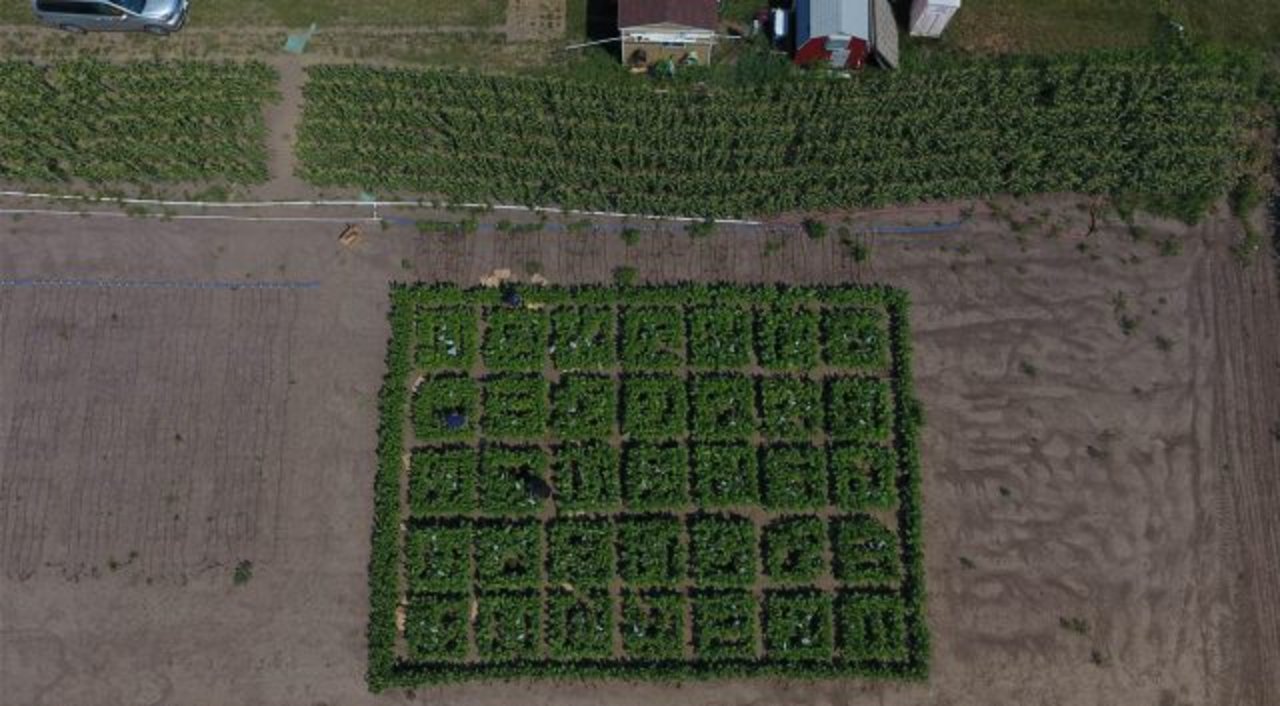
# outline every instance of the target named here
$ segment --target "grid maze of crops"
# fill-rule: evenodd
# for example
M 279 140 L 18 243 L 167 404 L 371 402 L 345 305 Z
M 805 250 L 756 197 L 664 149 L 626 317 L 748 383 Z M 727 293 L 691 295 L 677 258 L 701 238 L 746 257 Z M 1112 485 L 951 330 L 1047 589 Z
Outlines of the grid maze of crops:
M 927 659 L 918 540 L 918 475 L 903 293 L 886 289 L 773 289 L 691 285 L 640 289 L 524 289 L 516 302 L 496 291 L 427 287 L 394 290 L 391 392 L 384 391 L 383 455 L 396 457 L 384 465 L 375 542 L 370 680 L 375 685 L 523 675 L 673 678 L 738 674 L 920 675 Z M 386 635 L 388 609 L 398 613 Z

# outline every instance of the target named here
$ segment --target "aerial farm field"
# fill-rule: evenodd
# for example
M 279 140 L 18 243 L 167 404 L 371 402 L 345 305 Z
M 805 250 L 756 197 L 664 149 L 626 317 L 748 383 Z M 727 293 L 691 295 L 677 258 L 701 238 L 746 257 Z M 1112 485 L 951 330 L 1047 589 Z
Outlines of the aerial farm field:
M 173 37 L 66 36 L 33 26 L 24 7 L 0 9 L 0 706 L 101 704 L 822 705 L 1270 705 L 1280 703 L 1280 305 L 1274 187 L 1279 15 L 1267 3 L 1009 2 L 972 1 L 942 43 L 906 42 L 904 70 L 841 79 L 792 67 L 761 42 L 737 44 L 733 60 L 660 79 L 631 75 L 603 50 L 563 51 L 590 35 L 610 6 L 593 0 L 294 2 L 286 0 L 196 0 L 192 26 Z

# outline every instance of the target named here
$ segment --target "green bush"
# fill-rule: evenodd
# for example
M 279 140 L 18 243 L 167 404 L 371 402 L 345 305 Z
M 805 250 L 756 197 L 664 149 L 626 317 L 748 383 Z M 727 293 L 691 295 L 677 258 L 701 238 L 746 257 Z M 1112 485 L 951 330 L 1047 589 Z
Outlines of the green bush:
M 613 632 L 613 611 L 609 594 L 603 590 L 589 590 L 569 591 L 561 589 L 548 590 L 546 605 L 546 632 L 548 653 L 553 660 L 603 659 L 612 654 Z
M 869 515 L 860 514 L 832 519 L 830 527 L 833 559 L 833 572 L 836 579 L 847 585 L 862 587 L 896 587 L 901 579 L 902 572 L 899 551 L 899 544 L 897 534 Z
M 405 635 L 410 654 L 414 659 L 427 660 L 460 660 L 466 657 L 468 642 L 467 634 L 469 610 L 468 596 L 456 594 L 418 594 L 410 600 L 406 610 Z
M 828 482 L 823 449 L 808 445 L 769 446 L 762 450 L 761 471 L 763 483 L 763 500 L 766 507 L 772 510 L 815 510 L 828 505 Z
M 842 590 L 837 596 L 835 608 L 836 642 L 838 651 L 844 659 L 888 663 L 905 661 L 909 656 L 905 610 L 901 599 L 895 595 L 869 594 Z
M 827 381 L 827 419 L 828 433 L 834 440 L 857 442 L 876 442 L 888 439 L 893 420 L 889 387 L 885 381 L 872 378 L 834 378 Z
M 832 482 L 835 504 L 843 511 L 854 511 L 874 508 L 881 509 L 891 508 L 896 501 L 897 457 L 892 447 L 854 445 L 830 447 L 829 470 Z
M 477 452 L 468 447 L 418 449 L 412 452 L 409 488 L 409 503 L 412 514 L 416 516 L 443 514 L 464 514 L 476 509 L 476 482 L 479 466 Z
M 755 657 L 758 628 L 757 604 L 755 597 L 748 591 L 697 591 L 692 596 L 693 637 L 695 652 L 699 658 L 706 660 L 750 659 Z
M 690 307 L 688 314 L 689 336 L 689 364 L 697 367 L 717 369 L 739 368 L 751 363 L 752 341 L 751 315 L 749 310 L 722 306 Z
M 538 447 L 511 447 L 487 446 L 483 451 L 477 486 L 479 498 L 479 508 L 482 512 L 497 514 L 533 514 L 539 511 L 545 499 L 539 493 L 540 487 L 546 483 L 547 460 L 544 452 Z
M 548 423 L 548 382 L 540 376 L 524 375 L 499 375 L 483 380 L 484 406 L 481 423 L 483 434 L 492 439 L 507 439 L 538 440 L 545 436 Z
M 769 658 L 784 660 L 827 660 L 831 658 L 833 649 L 832 598 L 830 594 L 812 590 L 804 590 L 766 591 L 763 610 L 763 633 L 765 652 Z
M 450 307 L 446 308 L 423 308 L 417 312 L 417 339 L 416 360 L 418 367 L 429 370 L 445 369 L 450 370 L 469 371 L 474 363 L 476 352 L 477 315 L 474 308 Z
M 499 308 L 486 310 L 486 329 L 482 351 L 485 368 L 491 372 L 541 372 L 544 367 L 548 348 L 549 326 L 547 314 L 542 310 Z
M 756 448 L 746 443 L 734 444 L 696 444 L 692 447 L 694 496 L 700 506 L 708 508 L 756 505 L 759 501 L 758 458 Z
M 570 374 L 562 377 L 553 390 L 552 429 L 562 439 L 606 439 L 613 433 L 617 412 L 617 394 L 614 381 L 610 377 L 592 375 Z
M 683 655 L 685 598 L 681 593 L 666 591 L 641 592 L 627 589 L 622 595 L 622 607 L 621 630 L 624 654 L 631 659 L 681 659 Z
M 676 509 L 686 506 L 689 502 L 688 485 L 688 459 L 687 450 L 681 446 L 646 444 L 630 444 L 623 451 L 622 483 L 624 504 L 629 510 L 638 511 Z
M 623 433 L 633 440 L 658 440 L 678 438 L 687 433 L 686 421 L 688 410 L 684 380 L 671 375 L 638 375 L 625 377 L 622 382 L 621 415 Z
M 405 570 L 410 592 L 439 591 L 468 591 L 470 587 L 472 534 L 470 525 L 466 523 L 450 522 L 434 522 L 413 527 L 407 534 L 405 550 Z
M 588 370 L 605 370 L 615 365 L 616 344 L 615 337 L 615 316 L 613 311 L 606 307 L 559 307 L 552 311 L 551 317 L 552 337 L 552 357 L 557 368 L 563 371 Z
M 692 576 L 697 585 L 704 587 L 744 587 L 753 584 L 758 573 L 756 528 L 749 518 L 728 514 L 702 514 L 689 519 L 690 564 Z
M 474 543 L 473 547 L 476 575 L 476 584 L 482 589 L 514 588 L 518 589 L 539 587 L 541 583 L 542 554 L 542 524 L 535 520 L 495 520 L 476 523 L 473 530 Z
M 669 515 L 629 515 L 616 520 L 618 572 L 623 582 L 634 587 L 677 587 L 684 578 L 687 559 L 687 551 L 683 538 L 683 527 L 679 518 Z
M 815 435 L 823 430 L 823 401 L 821 385 L 816 381 L 800 377 L 766 377 L 759 380 L 762 433 L 765 437 L 772 440 L 797 441 L 811 441 Z
M 819 331 L 817 314 L 809 309 L 772 307 L 760 310 L 756 322 L 756 351 L 759 362 L 765 368 L 779 370 L 810 370 L 818 363 Z
M 822 318 L 822 337 L 825 362 L 830 366 L 878 371 L 888 367 L 889 359 L 887 322 L 884 313 L 878 310 L 850 308 L 832 308 L 825 311 Z
M 607 444 L 598 442 L 563 445 L 555 449 L 552 464 L 552 474 L 556 507 L 561 512 L 617 510 L 621 508 L 620 452 Z
M 529 660 L 540 657 L 542 637 L 542 602 L 537 592 L 495 592 L 478 595 L 476 603 L 475 638 L 479 656 L 483 659 L 496 661 Z
M 699 440 L 714 441 L 730 441 L 750 438 L 755 429 L 755 410 L 753 385 L 751 379 L 740 375 L 696 375 L 689 382 L 692 420 L 692 435 Z
M 424 379 L 415 394 L 413 412 L 415 435 L 423 441 L 455 441 L 469 439 L 474 435 L 477 427 L 478 395 L 476 382 L 468 376 L 445 375 Z M 447 417 L 457 414 L 465 421 L 456 429 L 449 426 Z
M 570 518 L 552 520 L 546 527 L 548 542 L 547 580 L 551 584 L 572 586 L 576 589 L 585 586 L 607 586 L 615 574 L 614 533 L 612 520 L 608 518 Z
M 826 572 L 826 562 L 827 528 L 822 519 L 815 516 L 790 516 L 777 519 L 764 527 L 762 535 L 763 561 L 765 572 L 775 583 L 791 584 L 796 583 L 810 584 Z
M 676 368 L 684 363 L 685 345 L 684 320 L 682 309 L 678 307 L 658 306 L 628 306 L 623 309 L 621 320 L 621 363 L 630 370 L 662 370 Z

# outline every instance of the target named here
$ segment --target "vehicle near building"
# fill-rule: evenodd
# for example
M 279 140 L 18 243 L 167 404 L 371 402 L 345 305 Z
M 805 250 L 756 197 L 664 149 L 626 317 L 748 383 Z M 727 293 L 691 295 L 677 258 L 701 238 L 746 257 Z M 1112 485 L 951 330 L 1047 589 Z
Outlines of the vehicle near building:
M 32 0 L 32 7 L 40 22 L 69 32 L 81 34 L 94 31 L 145 32 L 157 35 L 166 35 L 180 30 L 186 22 L 190 0 Z

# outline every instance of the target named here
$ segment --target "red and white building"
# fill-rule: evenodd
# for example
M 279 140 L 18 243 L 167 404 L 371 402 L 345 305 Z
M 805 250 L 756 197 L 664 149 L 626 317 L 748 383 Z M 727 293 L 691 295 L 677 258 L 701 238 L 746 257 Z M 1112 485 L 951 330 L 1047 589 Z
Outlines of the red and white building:
M 887 67 L 896 67 L 898 63 L 898 30 L 891 8 L 886 0 L 797 0 L 795 7 L 796 50 L 794 59 L 797 64 L 807 65 L 822 63 L 836 69 L 860 69 L 874 59 Z

